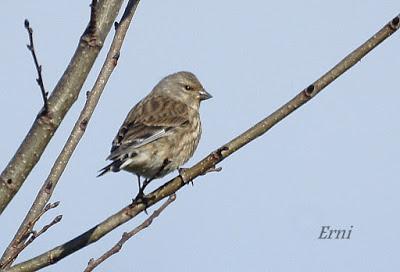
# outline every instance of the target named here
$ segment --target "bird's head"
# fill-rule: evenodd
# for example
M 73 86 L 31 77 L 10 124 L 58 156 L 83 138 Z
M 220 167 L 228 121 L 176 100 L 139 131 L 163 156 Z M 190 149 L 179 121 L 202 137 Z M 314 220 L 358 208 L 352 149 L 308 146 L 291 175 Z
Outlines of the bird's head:
M 210 94 L 205 90 L 200 82 L 194 74 L 190 72 L 182 71 L 167 76 L 160 81 L 153 91 L 163 95 L 168 95 L 171 99 L 177 100 L 184 103 L 190 107 L 198 109 L 201 101 L 206 100 L 212 98 L 211 94 Z

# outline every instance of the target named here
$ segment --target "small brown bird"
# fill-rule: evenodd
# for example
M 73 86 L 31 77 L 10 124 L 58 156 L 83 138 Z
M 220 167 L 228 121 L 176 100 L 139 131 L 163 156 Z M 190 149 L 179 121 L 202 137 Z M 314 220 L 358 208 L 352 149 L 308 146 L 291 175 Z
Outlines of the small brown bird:
M 161 80 L 148 95 L 132 108 L 122 125 L 112 143 L 111 154 L 106 158 L 113 161 L 101 170 L 99 176 L 111 171 L 116 172 L 123 170 L 137 174 L 139 187 L 139 195 L 143 195 L 143 190 L 151 180 L 162 177 L 177 169 L 191 158 L 199 142 L 201 134 L 201 125 L 199 112 L 200 102 L 212 97 L 203 87 L 195 75 L 189 72 L 182 71 L 169 75 Z M 146 178 L 141 187 L 140 183 L 140 176 Z

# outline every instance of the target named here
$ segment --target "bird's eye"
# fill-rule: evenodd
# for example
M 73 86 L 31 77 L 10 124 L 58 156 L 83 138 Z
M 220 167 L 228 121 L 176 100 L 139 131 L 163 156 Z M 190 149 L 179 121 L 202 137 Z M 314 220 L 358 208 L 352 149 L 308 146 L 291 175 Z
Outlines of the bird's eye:
M 185 85 L 185 89 L 187 90 L 191 90 L 193 88 L 191 86 L 187 85 Z

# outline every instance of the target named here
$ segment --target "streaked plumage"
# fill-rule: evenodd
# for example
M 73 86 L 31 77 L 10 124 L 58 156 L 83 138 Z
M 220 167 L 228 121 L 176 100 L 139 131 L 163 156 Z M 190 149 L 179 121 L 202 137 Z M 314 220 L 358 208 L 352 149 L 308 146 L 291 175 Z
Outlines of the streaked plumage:
M 131 172 L 148 180 L 161 177 L 177 169 L 187 161 L 193 154 L 199 142 L 201 134 L 201 125 L 199 113 L 200 102 L 212 97 L 205 90 L 195 75 L 189 72 L 178 72 L 163 78 L 146 97 L 133 107 L 126 118 L 113 141 L 110 155 L 106 158 L 113 162 L 100 170 L 100 176 L 110 171 L 116 172 L 123 170 Z

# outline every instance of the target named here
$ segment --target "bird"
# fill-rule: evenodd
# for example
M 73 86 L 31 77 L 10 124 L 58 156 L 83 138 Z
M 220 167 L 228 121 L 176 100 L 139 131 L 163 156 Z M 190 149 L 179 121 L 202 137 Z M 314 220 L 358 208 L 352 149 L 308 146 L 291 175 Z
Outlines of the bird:
M 172 171 L 177 170 L 192 157 L 198 145 L 202 131 L 199 110 L 202 101 L 212 98 L 211 94 L 206 91 L 198 79 L 193 73 L 186 71 L 181 71 L 169 75 L 160 80 L 150 93 L 135 105 L 128 114 L 113 141 L 110 153 L 106 160 L 113 161 L 99 171 L 98 177 L 110 172 L 128 171 L 136 175 L 138 180 L 139 192 L 137 197 L 142 196 L 145 188 L 153 179 L 161 178 Z M 141 176 L 145 178 L 142 186 L 140 180 Z

